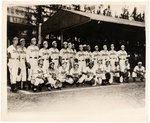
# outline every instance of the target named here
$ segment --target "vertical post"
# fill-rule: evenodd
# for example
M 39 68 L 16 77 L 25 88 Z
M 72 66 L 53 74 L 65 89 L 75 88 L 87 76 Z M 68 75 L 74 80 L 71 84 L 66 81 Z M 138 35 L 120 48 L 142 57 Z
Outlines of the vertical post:
M 61 42 L 61 47 L 63 47 L 63 31 L 61 31 L 61 36 L 60 34 Z
M 38 45 L 40 46 L 42 42 L 41 33 L 41 27 L 42 23 L 39 23 L 38 34 Z

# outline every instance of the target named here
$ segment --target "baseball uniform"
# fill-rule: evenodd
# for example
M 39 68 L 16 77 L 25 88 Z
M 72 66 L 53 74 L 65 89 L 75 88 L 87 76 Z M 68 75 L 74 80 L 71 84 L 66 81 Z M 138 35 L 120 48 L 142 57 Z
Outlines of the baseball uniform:
M 113 50 L 110 50 L 109 52 L 110 64 L 113 68 L 114 66 L 116 61 L 118 61 L 118 55 L 117 51 Z
M 94 66 L 97 66 L 97 61 L 101 59 L 101 55 L 99 51 L 94 51 L 92 54 L 92 58 L 94 62 Z
M 145 67 L 144 66 L 138 67 L 140 66 L 135 66 L 134 71 L 133 69 L 132 77 L 138 77 L 143 76 L 145 79 Z
M 108 50 L 101 50 L 100 52 L 103 63 L 104 66 L 106 62 L 108 59 L 109 61 L 109 54 Z

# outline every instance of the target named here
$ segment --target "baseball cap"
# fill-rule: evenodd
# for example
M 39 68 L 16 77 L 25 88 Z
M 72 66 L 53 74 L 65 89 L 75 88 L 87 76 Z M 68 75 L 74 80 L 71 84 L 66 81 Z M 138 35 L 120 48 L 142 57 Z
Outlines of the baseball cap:
M 67 42 L 63 42 L 64 45 L 68 43 Z
M 138 65 L 142 64 L 142 62 L 138 62 Z
M 49 42 L 45 41 L 42 43 L 45 44 Z
M 25 41 L 25 40 L 26 39 L 22 38 L 21 37 L 20 42 Z
M 83 47 L 83 45 L 79 45 L 79 47 Z
M 98 48 L 98 45 L 96 45 L 95 48 Z
M 51 65 L 55 63 L 51 61 L 49 64 Z
M 18 40 L 18 37 L 14 37 L 13 40 Z
M 54 41 L 53 40 L 52 45 L 58 42 Z
M 126 46 L 122 45 L 121 44 L 121 48 Z

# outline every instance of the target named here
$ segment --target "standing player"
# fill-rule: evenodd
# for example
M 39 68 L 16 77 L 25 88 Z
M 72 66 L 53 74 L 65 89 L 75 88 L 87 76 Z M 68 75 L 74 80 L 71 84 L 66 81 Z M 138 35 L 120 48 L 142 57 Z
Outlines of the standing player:
M 79 45 L 79 50 L 76 54 L 75 58 L 78 60 L 79 68 L 79 70 L 80 68 L 82 72 L 84 67 L 85 68 L 86 67 L 85 60 L 84 56 L 83 45 Z
M 55 41 L 52 42 L 52 46 L 49 50 L 49 53 L 51 61 L 54 62 L 54 67 L 56 70 L 59 66 L 59 50 L 57 48 L 57 42 Z
M 37 45 L 36 46 L 37 41 L 36 38 L 32 38 L 31 41 L 30 47 L 29 45 L 26 52 L 26 56 L 28 68 L 28 86 L 29 88 L 28 89 L 32 88 L 31 87 L 31 80 L 33 69 L 34 68 L 38 66 L 38 61 L 39 53 L 39 49 Z
M 77 52 L 75 48 L 75 46 L 72 42 L 72 49 L 74 53 L 74 58 Z
M 72 45 L 69 41 L 68 45 L 68 49 L 67 47 L 68 53 L 69 62 L 70 66 L 70 70 L 73 66 L 74 62 L 74 52 L 72 48 Z
M 98 45 L 96 45 L 95 48 L 95 50 L 92 54 L 92 58 L 94 62 L 94 66 L 96 67 L 98 62 L 99 59 L 100 61 L 101 55 L 102 54 L 100 54 Z
M 143 65 L 142 67 L 142 62 L 138 62 L 137 66 L 135 66 L 135 67 L 132 74 L 133 80 L 135 83 L 136 79 L 136 78 L 140 78 L 140 79 L 142 82 L 145 77 L 145 69 Z
M 21 39 L 20 40 L 20 46 L 18 46 L 18 50 L 20 57 L 20 64 L 19 62 L 21 70 L 21 71 L 17 78 L 18 89 L 21 89 L 21 85 L 23 84 L 23 88 L 25 91 L 26 87 L 26 76 L 27 78 L 26 71 L 27 73 L 26 68 L 26 54 L 25 39 L 23 38 Z
M 118 55 L 120 68 L 121 72 L 124 72 L 125 62 L 127 58 L 127 52 L 125 50 L 125 46 L 123 45 L 121 45 L 121 50 L 118 51 Z
M 43 68 L 45 74 L 47 70 L 48 70 L 49 66 L 49 55 L 50 57 L 48 47 L 48 43 L 49 42 L 45 41 L 43 43 L 43 47 L 44 48 L 40 49 L 39 54 L 39 58 L 42 58 L 43 60 Z
M 17 88 L 16 83 L 19 70 L 20 72 L 19 57 L 19 53 L 17 49 L 18 39 L 18 37 L 14 37 L 12 41 L 14 43 L 12 45 L 8 47 L 7 51 L 8 57 L 8 64 L 10 75 L 11 89 L 12 92 L 17 92 Z
M 66 63 L 67 70 L 69 70 L 69 65 L 70 67 L 69 60 L 69 53 L 67 49 L 68 45 L 67 42 L 65 42 L 63 43 L 64 47 L 64 49 L 63 47 L 60 51 L 59 57 L 60 55 L 60 60 L 61 66 L 65 61 Z
M 109 53 L 107 49 L 107 45 L 103 45 L 103 50 L 100 51 L 101 57 L 102 57 L 103 65 L 105 66 L 106 65 L 106 61 L 109 60 Z
M 119 61 L 118 60 L 118 56 L 117 51 L 114 50 L 115 46 L 114 48 L 114 44 L 111 44 L 110 46 L 111 50 L 109 52 L 110 64 L 113 68 L 115 66 L 115 62 Z
M 120 81 L 119 77 L 120 79 L 120 68 L 119 63 L 120 62 L 116 61 L 114 67 L 112 67 L 112 71 L 114 80 L 119 83 Z

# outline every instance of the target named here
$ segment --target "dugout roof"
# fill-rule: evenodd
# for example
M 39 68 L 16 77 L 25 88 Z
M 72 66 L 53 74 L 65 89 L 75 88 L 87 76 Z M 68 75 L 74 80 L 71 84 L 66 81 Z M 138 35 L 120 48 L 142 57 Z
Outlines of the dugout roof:
M 59 10 L 55 15 L 50 18 L 44 23 L 43 22 L 42 29 L 42 33 L 45 34 L 62 30 L 66 30 L 72 28 L 81 26 L 85 24 L 90 23 L 94 21 L 97 21 L 98 24 L 103 22 L 108 23 L 120 25 L 135 27 L 140 28 L 145 28 L 145 24 L 144 22 L 132 21 L 124 19 L 111 17 L 107 16 L 100 15 L 89 13 L 79 11 L 71 10 L 65 10 L 61 9 L 63 10 Z

